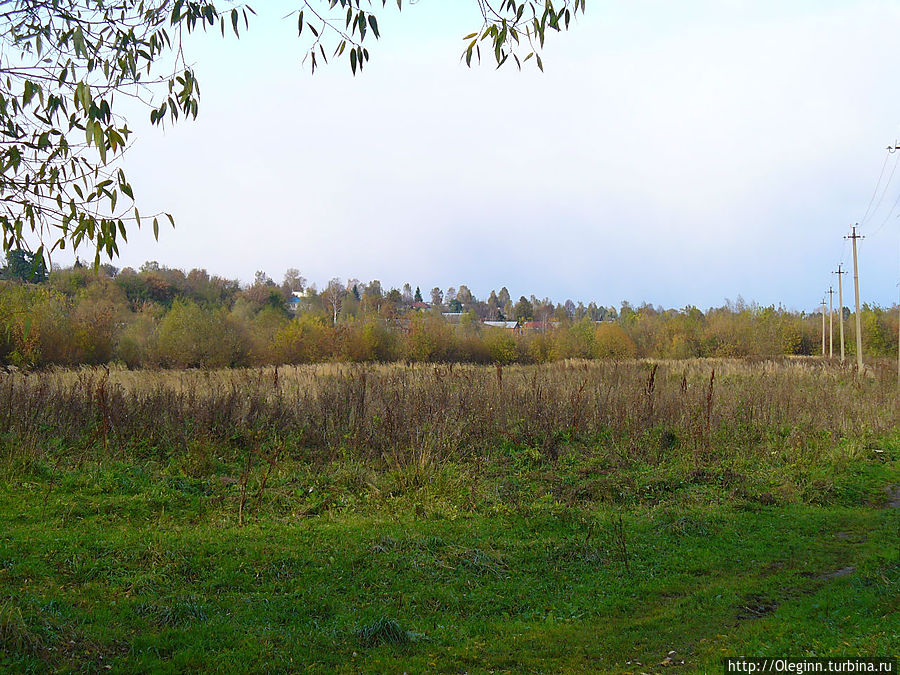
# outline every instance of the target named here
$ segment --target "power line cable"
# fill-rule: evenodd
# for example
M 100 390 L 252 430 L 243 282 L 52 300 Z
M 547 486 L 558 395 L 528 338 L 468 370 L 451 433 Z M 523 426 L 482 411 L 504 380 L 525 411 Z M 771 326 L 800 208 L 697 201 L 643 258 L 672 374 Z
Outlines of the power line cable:
M 900 193 L 887 215 L 879 226 L 873 231 L 872 231 L 870 236 L 875 236 L 882 230 L 890 219 L 900 202 Z M 899 150 L 900 150 L 900 145 L 895 144 L 894 146 L 888 146 L 888 152 L 892 154 Z M 884 193 L 882 193 L 882 198 L 883 200 Z M 874 216 L 874 211 L 872 215 Z
M 876 185 L 869 203 L 863 216 L 862 221 L 864 223 L 874 202 L 884 174 L 887 163 L 890 157 L 891 151 L 889 150 L 882 165 Z
M 890 210 L 885 218 L 881 224 L 870 234 L 870 238 L 876 236 L 885 226 L 890 219 L 897 207 L 900 203 L 900 196 L 899 194 Z
M 874 217 L 881 205 L 888 189 L 891 184 L 899 162 L 900 162 L 900 155 L 897 155 L 889 177 L 882 190 L 881 195 L 874 209 L 868 213 L 868 218 Z M 863 225 L 867 222 L 865 217 L 859 224 Z M 889 152 L 893 154 L 893 150 Z
M 883 188 L 874 209 L 872 208 L 878 194 L 890 156 L 900 150 L 900 144 L 895 142 L 894 146 L 888 146 L 886 155 L 881 167 L 877 181 L 871 197 L 861 220 L 859 224 L 864 224 L 870 218 L 874 217 L 878 211 L 891 184 L 900 160 L 900 155 L 897 156 L 888 179 Z M 883 221 L 875 230 L 871 236 L 878 234 L 884 227 L 900 203 L 900 194 Z M 844 265 L 848 247 L 848 239 L 844 237 L 839 260 L 840 265 Z
M 860 222 L 861 224 L 866 222 L 870 216 L 874 216 L 881 204 L 895 173 L 900 156 L 895 159 L 895 163 L 887 182 L 885 185 L 874 211 L 871 209 L 879 192 L 886 168 L 888 162 L 890 158 L 900 147 L 896 142 L 895 145 L 887 147 L 887 153 L 882 164 L 876 184 L 869 202 Z M 839 260 L 839 264 L 843 265 L 846 261 L 846 257 L 848 246 L 848 242 L 846 238 L 843 239 Z M 878 228 L 880 230 L 883 225 Z
M 841 254 L 839 258 L 839 263 L 842 264 L 845 262 L 845 257 L 847 252 L 848 246 L 848 241 L 845 239 L 843 239 L 843 243 L 841 249 Z

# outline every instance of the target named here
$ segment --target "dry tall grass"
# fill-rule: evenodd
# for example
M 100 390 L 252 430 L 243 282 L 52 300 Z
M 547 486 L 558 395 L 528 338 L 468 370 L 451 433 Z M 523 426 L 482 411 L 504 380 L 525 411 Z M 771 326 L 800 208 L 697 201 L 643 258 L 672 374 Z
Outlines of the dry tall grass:
M 891 431 L 900 423 L 900 402 L 895 375 L 886 368 L 875 368 L 867 377 L 812 358 L 751 361 L 730 360 L 648 361 L 568 361 L 536 366 L 408 365 L 325 365 L 217 371 L 132 371 L 100 368 L 0 374 L 0 432 L 6 456 L 70 455 L 107 448 L 113 456 L 168 455 L 205 443 L 234 448 L 270 448 L 289 456 L 326 459 L 351 452 L 361 457 L 456 458 L 487 454 L 503 443 L 530 445 L 555 458 L 560 447 L 568 442 L 613 442 L 625 444 L 635 457 L 654 462 L 677 447 L 690 452 L 700 462 L 724 444 L 746 452 L 777 442 L 801 449 L 810 438 L 833 438 Z

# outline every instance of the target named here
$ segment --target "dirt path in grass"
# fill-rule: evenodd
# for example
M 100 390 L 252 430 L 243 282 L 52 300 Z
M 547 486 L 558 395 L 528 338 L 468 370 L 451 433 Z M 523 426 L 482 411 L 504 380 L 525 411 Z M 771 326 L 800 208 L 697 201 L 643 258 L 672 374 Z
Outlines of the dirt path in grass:
M 888 496 L 888 499 L 885 505 L 885 508 L 889 508 L 900 509 L 900 485 L 895 485 L 884 488 Z

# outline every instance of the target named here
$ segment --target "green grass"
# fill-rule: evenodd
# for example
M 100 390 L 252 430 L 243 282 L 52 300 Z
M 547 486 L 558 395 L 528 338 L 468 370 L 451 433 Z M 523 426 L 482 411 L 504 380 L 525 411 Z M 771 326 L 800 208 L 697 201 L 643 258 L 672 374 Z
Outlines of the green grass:
M 663 445 L 656 463 L 629 460 L 612 444 L 564 446 L 554 461 L 538 450 L 509 444 L 484 461 L 397 463 L 345 459 L 314 465 L 290 459 L 277 465 L 258 499 L 265 465 L 250 473 L 243 528 L 238 526 L 241 458 L 205 457 L 202 471 L 186 452 L 163 461 L 10 464 L 0 490 L 0 670 L 15 672 L 75 671 L 104 672 L 439 672 L 443 673 L 660 672 L 666 655 L 689 672 L 720 671 L 724 655 L 893 655 L 900 640 L 900 510 L 883 508 L 885 486 L 900 484 L 900 437 L 821 445 L 815 461 L 787 450 L 731 454 L 699 467 Z

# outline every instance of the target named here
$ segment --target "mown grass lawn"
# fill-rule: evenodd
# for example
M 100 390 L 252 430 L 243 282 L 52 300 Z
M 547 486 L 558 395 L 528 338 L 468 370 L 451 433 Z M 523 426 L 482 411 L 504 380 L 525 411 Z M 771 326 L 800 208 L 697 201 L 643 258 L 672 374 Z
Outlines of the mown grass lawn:
M 66 466 L 38 465 L 11 473 L 0 488 L 0 669 L 5 671 L 220 672 L 720 672 L 724 655 L 896 655 L 900 644 L 900 510 L 885 507 L 888 486 L 900 484 L 900 443 L 891 436 L 814 466 L 795 467 L 783 459 L 724 462 L 700 471 L 679 461 L 614 468 L 614 456 L 598 448 L 569 448 L 554 462 L 527 448 L 508 447 L 493 461 L 394 468 L 345 460 L 321 466 L 285 461 L 276 468 L 258 499 L 259 477 L 248 491 L 244 526 L 238 524 L 240 464 L 223 463 L 203 477 L 192 477 L 180 461 Z

